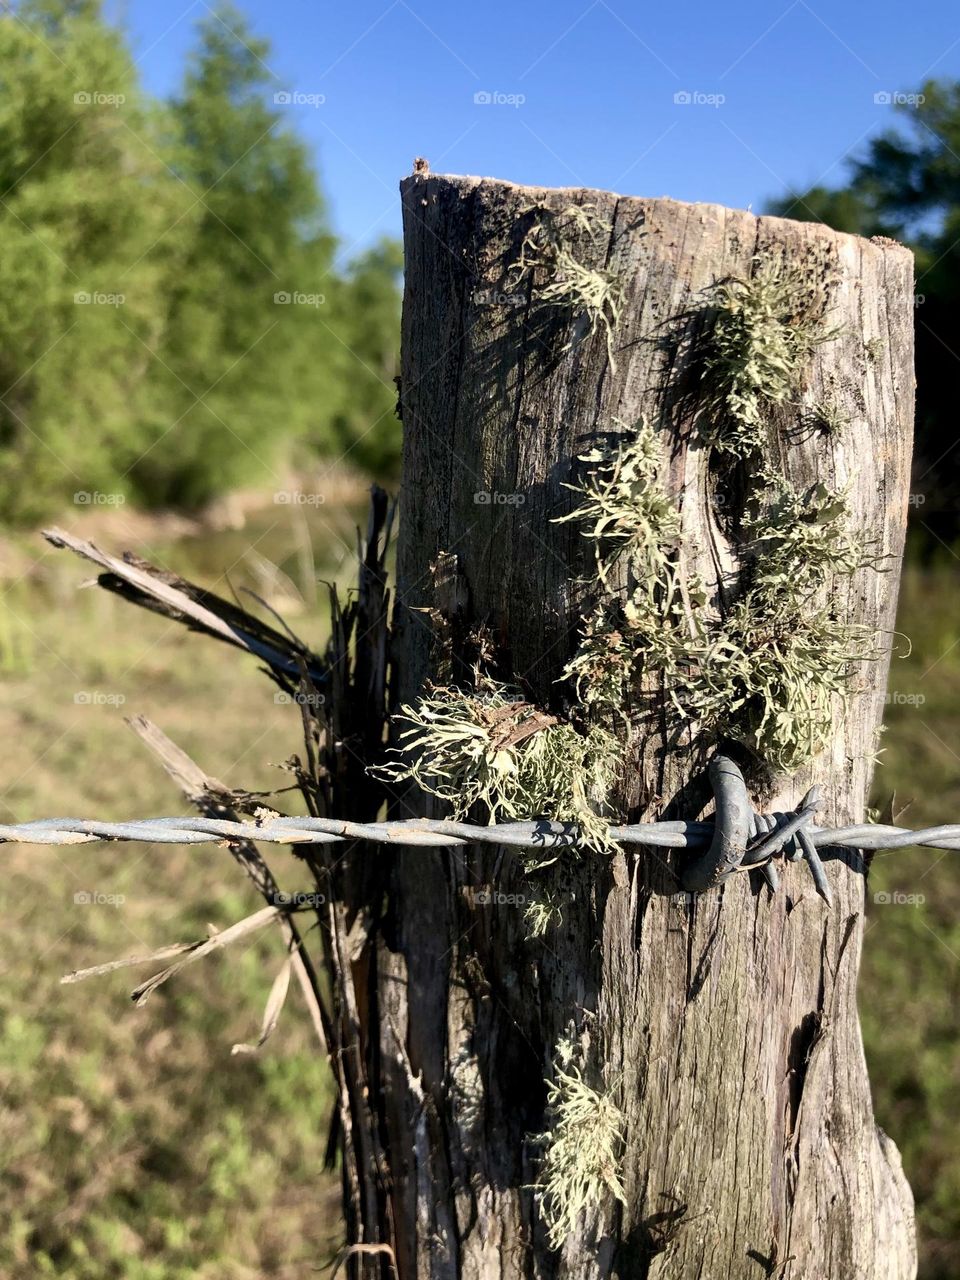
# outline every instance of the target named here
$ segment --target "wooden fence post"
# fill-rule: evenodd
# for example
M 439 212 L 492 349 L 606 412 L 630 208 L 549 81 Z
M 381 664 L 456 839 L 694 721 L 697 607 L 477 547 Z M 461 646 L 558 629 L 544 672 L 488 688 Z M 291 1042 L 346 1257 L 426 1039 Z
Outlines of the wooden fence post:
M 380 1224 L 367 1223 L 365 1238 L 393 1241 L 400 1278 L 632 1277 L 908 1280 L 916 1270 L 911 1197 L 895 1146 L 875 1125 L 855 1002 L 869 870 L 858 854 L 825 859 L 832 909 L 818 896 L 804 863 L 786 863 L 775 894 L 757 871 L 695 896 L 682 894 L 683 852 L 582 854 L 534 874 L 515 855 L 483 848 L 393 851 L 362 1015 L 366 1079 L 390 1176 Z M 758 809 L 792 809 L 812 784 L 821 786 L 820 824 L 858 822 L 864 813 L 884 696 L 906 515 L 912 421 L 912 257 L 902 246 L 714 206 L 419 174 L 402 183 L 406 255 L 401 404 L 405 438 L 394 657 L 400 703 L 415 703 L 429 678 L 458 682 L 478 649 L 532 701 L 561 715 L 574 696 L 561 678 L 600 590 L 584 529 L 571 515 L 582 454 L 633 440 L 644 422 L 657 442 L 659 482 L 677 510 L 685 568 L 704 583 L 703 618 L 733 616 L 757 535 L 750 504 L 773 496 L 778 475 L 803 494 L 816 484 L 844 492 L 857 545 L 870 551 L 847 571 L 827 565 L 817 613 L 839 629 L 864 625 L 878 636 L 876 655 L 862 647 L 848 670 L 849 697 L 832 697 L 826 746 L 790 773 L 765 768 L 734 728 L 744 716 L 731 700 L 729 735 Z M 563 1051 L 572 1073 L 615 1102 L 625 1120 L 617 1170 L 557 1250 L 536 1205 L 543 1132 L 556 1122 L 545 1081 L 557 1080 Z M 648 662 L 642 686 L 647 708 L 624 733 L 619 808 L 627 819 L 710 815 L 705 738 L 677 736 L 668 681 Z M 724 357 L 770 356 L 743 346 L 764 336 L 741 312 L 746 281 L 792 281 L 813 316 L 774 315 L 776 341 L 797 336 L 795 385 L 763 383 L 763 367 L 731 374 Z M 546 885 L 560 895 L 558 913 L 544 935 L 533 938 L 522 904 Z M 746 432 L 759 405 L 758 444 L 732 453 L 722 438 L 726 416 Z M 428 800 L 410 793 L 401 814 L 427 811 Z M 811 317 L 818 334 L 804 345 L 803 326 Z M 615 608 L 623 582 L 605 588 Z

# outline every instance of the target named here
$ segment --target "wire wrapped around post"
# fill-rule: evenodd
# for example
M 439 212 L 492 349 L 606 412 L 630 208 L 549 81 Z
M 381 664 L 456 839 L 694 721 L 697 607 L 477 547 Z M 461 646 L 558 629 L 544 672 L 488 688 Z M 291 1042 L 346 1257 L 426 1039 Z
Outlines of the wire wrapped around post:
M 688 851 L 694 855 L 678 873 L 679 888 L 691 893 L 707 892 L 738 872 L 760 870 L 774 893 L 779 883 L 775 860 L 806 861 L 818 893 L 830 906 L 832 897 L 819 851 L 827 849 L 891 850 L 916 846 L 960 851 L 960 824 L 948 824 L 916 830 L 889 825 L 866 823 L 830 829 L 812 824 L 819 796 L 817 787 L 806 793 L 792 813 L 760 814 L 752 808 L 741 770 L 728 757 L 717 754 L 707 768 L 716 804 L 714 821 L 669 820 L 610 827 L 609 837 L 622 845 Z M 364 823 L 321 818 L 269 816 L 260 821 L 235 821 L 183 816 L 147 818 L 123 822 L 53 818 L 18 824 L 0 824 L 0 843 L 68 845 L 113 841 L 135 841 L 154 844 L 200 845 L 244 839 L 279 845 L 335 843 L 358 841 L 416 848 L 454 847 L 479 843 L 526 849 L 576 848 L 582 843 L 576 826 L 543 820 L 482 825 L 443 819 L 420 819 Z

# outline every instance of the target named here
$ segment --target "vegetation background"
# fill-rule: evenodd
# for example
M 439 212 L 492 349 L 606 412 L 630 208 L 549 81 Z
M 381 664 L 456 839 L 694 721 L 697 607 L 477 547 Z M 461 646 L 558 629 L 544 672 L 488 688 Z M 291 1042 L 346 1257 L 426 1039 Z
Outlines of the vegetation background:
M 104 20 L 97 0 L 29 0 L 0 12 L 0 636 L 0 822 L 68 812 L 121 818 L 183 809 L 178 795 L 120 722 L 131 711 L 146 713 L 228 784 L 269 792 L 287 783 L 281 764 L 297 747 L 298 721 L 250 664 L 97 592 L 76 592 L 83 571 L 39 544 L 37 522 L 52 516 L 114 548 L 129 547 L 216 589 L 253 589 L 317 646 L 323 644 L 323 580 L 349 581 L 366 477 L 395 482 L 400 435 L 394 412 L 401 254 L 388 238 L 344 264 L 307 145 L 286 123 L 264 69 L 268 49 L 236 12 L 206 13 L 178 93 L 162 102 L 144 92 L 123 31 Z M 270 936 L 163 987 L 142 1011 L 129 1008 L 124 974 L 92 988 L 59 988 L 60 974 L 92 960 L 197 936 L 258 906 L 224 850 L 91 846 L 72 851 L 6 846 L 1 908 L 5 929 L 0 999 L 0 1276 L 143 1280 L 299 1277 L 329 1260 L 338 1238 L 336 1175 L 323 1169 L 331 1083 L 293 996 L 274 1041 L 257 1057 L 231 1057 L 230 1044 L 252 1037 L 281 954 Z M 888 732 L 874 798 L 919 826 L 960 814 L 960 615 L 956 604 L 960 485 L 952 457 L 960 282 L 960 84 L 918 85 L 922 102 L 901 109 L 902 124 L 866 146 L 841 186 L 788 193 L 775 211 L 907 241 L 917 251 L 918 435 L 911 538 L 899 622 L 914 648 L 891 672 Z M 900 1147 L 917 1200 L 925 1278 L 960 1275 L 960 1147 L 954 1117 L 959 1081 L 960 878 L 952 855 L 915 850 L 874 860 L 861 1006 L 878 1118 Z

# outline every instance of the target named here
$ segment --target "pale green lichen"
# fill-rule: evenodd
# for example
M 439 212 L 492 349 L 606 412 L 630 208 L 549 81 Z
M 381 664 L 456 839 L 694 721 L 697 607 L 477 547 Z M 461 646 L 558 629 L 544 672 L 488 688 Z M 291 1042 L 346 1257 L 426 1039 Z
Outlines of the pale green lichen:
M 561 895 L 549 890 L 541 890 L 536 895 L 531 897 L 525 906 L 524 917 L 528 932 L 528 937 L 533 939 L 545 937 L 548 930 L 562 923 Z
M 847 525 L 848 487 L 833 491 L 820 482 L 801 490 L 774 474 L 763 472 L 761 478 L 764 487 L 762 503 L 755 500 L 744 522 L 744 551 L 755 560 L 753 579 L 757 586 L 772 591 L 782 591 L 791 596 L 804 595 L 815 589 L 828 572 L 849 576 L 861 568 L 877 562 L 871 546 L 853 533 Z
M 846 695 L 851 661 L 872 656 L 876 643 L 869 629 L 839 622 L 823 598 L 834 576 L 849 576 L 875 559 L 847 529 L 845 493 L 816 485 L 800 491 L 779 477 L 763 473 L 762 499 L 755 498 L 743 524 L 742 563 L 735 602 L 709 607 L 702 581 L 685 571 L 679 541 L 679 521 L 660 482 L 650 428 L 641 422 L 634 438 L 623 441 L 606 460 L 589 455 L 595 473 L 579 486 L 584 502 L 573 514 L 583 520 L 585 536 L 595 541 L 600 580 L 607 583 L 616 567 L 619 593 L 586 619 L 580 646 L 565 671 L 584 703 L 607 712 L 642 716 L 644 682 L 655 676 L 667 695 L 673 735 L 690 742 L 700 738 L 738 740 L 771 765 L 791 772 L 824 747 L 832 725 L 835 700 Z M 631 476 L 630 486 L 610 484 L 610 477 Z
M 598 1092 L 584 1080 L 581 1070 L 573 1061 L 574 1050 L 569 1041 L 562 1041 L 558 1047 L 552 1080 L 548 1081 L 547 1132 L 536 1136 L 543 1145 L 543 1156 L 536 1188 L 541 1216 L 546 1226 L 549 1246 L 557 1251 L 577 1227 L 583 1213 L 601 1205 L 607 1194 L 627 1204 L 619 1166 L 626 1118 L 609 1094 Z
M 562 676 L 572 680 L 585 707 L 622 716 L 633 679 L 633 669 L 642 653 L 655 666 L 655 651 L 666 637 L 664 622 L 683 628 L 685 608 L 702 599 L 698 583 L 684 581 L 679 559 L 680 515 L 658 477 L 660 455 L 655 432 L 644 419 L 611 451 L 592 450 L 580 459 L 588 471 L 579 483 L 566 486 L 581 495 L 582 501 L 571 514 L 558 518 L 558 523 L 574 520 L 583 524 L 582 535 L 593 544 L 596 579 L 612 592 L 585 621 L 581 642 Z
M 576 520 L 584 525 L 583 534 L 593 542 L 598 578 L 605 586 L 617 564 L 623 560 L 640 575 L 653 577 L 663 573 L 666 562 L 665 546 L 680 535 L 680 516 L 672 500 L 657 480 L 660 454 L 655 432 L 642 418 L 629 445 L 607 453 L 595 448 L 578 459 L 588 471 L 582 484 L 569 484 L 564 486 L 581 495 L 582 501 L 573 513 L 557 519 L 556 524 Z M 626 425 L 614 418 L 615 424 L 624 431 Z
M 541 215 L 523 240 L 518 261 L 509 269 L 513 286 L 526 277 L 533 280 L 533 300 L 538 304 L 561 307 L 586 316 L 590 336 L 598 330 L 603 330 L 611 369 L 616 367 L 613 351 L 613 335 L 621 315 L 623 303 L 623 287 L 616 273 L 605 268 L 589 267 L 581 259 L 575 241 L 585 241 L 589 249 L 594 249 L 598 238 L 606 233 L 603 222 L 593 207 L 570 205 L 557 213 L 540 206 L 534 207 Z
M 516 689 L 485 679 L 474 694 L 453 688 L 436 688 L 414 706 L 404 706 L 394 721 L 406 727 L 398 734 L 399 749 L 375 773 L 392 782 L 412 780 L 423 790 L 450 804 L 454 818 L 465 818 L 474 806 L 481 806 L 490 822 L 544 819 L 579 826 L 585 847 L 609 850 L 609 800 L 618 777 L 620 750 L 614 735 L 596 725 L 582 733 L 522 699 Z M 529 850 L 528 863 L 535 866 L 550 861 Z
M 660 477 L 660 451 L 655 431 L 644 420 L 612 450 L 584 454 L 585 478 L 573 486 L 582 502 L 565 520 L 578 520 L 593 549 L 593 581 L 605 596 L 584 621 L 580 644 L 562 674 L 581 701 L 572 721 L 562 721 L 525 701 L 518 690 L 478 676 L 474 692 L 439 687 L 398 715 L 400 748 L 376 773 L 392 782 L 409 780 L 449 804 L 458 819 L 479 806 L 491 822 L 542 818 L 579 826 L 584 847 L 606 851 L 622 752 L 610 724 L 628 739 L 641 725 L 647 705 L 667 703 L 669 733 L 676 742 L 738 740 L 770 764 L 791 772 L 824 747 L 854 659 L 874 657 L 872 633 L 837 619 L 828 608 L 834 578 L 849 577 L 873 559 L 845 527 L 845 493 L 817 485 L 802 491 L 761 468 L 735 538 L 742 566 L 734 581 L 722 583 L 713 602 L 684 561 L 680 513 Z M 761 448 L 773 408 L 797 394 L 813 349 L 837 333 L 825 327 L 830 274 L 816 263 L 791 264 L 763 255 L 754 260 L 751 276 L 723 281 L 715 288 L 715 313 L 703 367 L 700 434 L 719 451 L 743 459 Z M 583 267 L 570 245 L 579 237 L 593 240 L 602 227 L 591 208 L 574 206 L 536 221 L 523 242 L 516 278 L 531 275 L 536 300 L 578 308 L 610 338 L 621 307 L 619 286 L 612 275 Z M 526 914 L 535 937 L 556 919 L 555 903 L 534 902 Z M 528 866 L 546 865 L 526 854 Z
M 658 478 L 659 454 L 655 432 L 645 420 L 639 422 L 633 434 L 626 436 L 607 454 L 595 449 L 580 460 L 588 467 L 585 479 L 570 487 L 581 494 L 583 501 L 570 515 L 559 518 L 583 523 L 582 534 L 592 542 L 597 579 L 608 589 L 608 597 L 585 619 L 580 645 L 562 675 L 573 681 L 582 703 L 606 714 L 622 715 L 634 704 L 633 692 L 643 671 L 675 666 L 673 655 L 678 639 L 695 634 L 692 603 L 703 603 L 699 584 L 692 582 L 692 598 L 680 564 L 680 514 Z
M 731 277 L 716 284 L 711 297 L 714 313 L 705 344 L 699 401 L 698 429 L 701 437 L 719 451 L 743 459 L 763 448 L 769 424 L 771 407 L 791 401 L 799 391 L 805 369 L 815 348 L 840 332 L 824 326 L 829 278 L 813 261 L 788 266 L 781 258 L 758 254 L 749 277 Z
M 835 401 L 831 399 L 820 399 L 811 405 L 805 412 L 806 423 L 814 430 L 828 437 L 838 437 L 851 420 L 851 416 L 843 412 Z
M 723 736 L 739 741 L 770 764 L 790 774 L 821 751 L 829 739 L 834 721 L 834 700 L 847 696 L 850 664 L 858 658 L 869 658 L 876 644 L 870 630 L 841 625 L 838 620 L 796 600 L 779 599 L 761 590 L 752 590 L 738 602 L 715 631 L 706 630 L 694 652 L 692 662 L 684 662 L 665 683 L 680 720 L 698 724 L 700 732 L 715 740 Z

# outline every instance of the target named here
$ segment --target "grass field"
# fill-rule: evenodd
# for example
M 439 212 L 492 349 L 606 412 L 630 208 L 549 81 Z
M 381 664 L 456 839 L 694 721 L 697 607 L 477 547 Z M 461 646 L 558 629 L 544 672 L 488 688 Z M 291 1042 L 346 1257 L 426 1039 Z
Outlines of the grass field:
M 64 850 L 10 846 L 5 849 L 2 909 L 6 933 L 0 995 L 0 1148 L 0 1276 L 15 1280 L 62 1274 L 77 1280 L 231 1280 L 302 1277 L 329 1260 L 340 1230 L 335 1177 L 322 1172 L 331 1083 L 294 990 L 273 1043 L 257 1058 L 231 1056 L 231 1044 L 255 1038 L 266 996 L 284 953 L 278 936 L 259 934 L 252 945 L 188 970 L 135 1010 L 127 992 L 148 970 L 131 970 L 86 984 L 61 987 L 59 976 L 79 965 L 204 936 L 209 922 L 222 927 L 263 906 L 224 849 L 97 845 Z M 144 712 L 215 776 L 259 790 L 286 786 L 290 777 L 275 766 L 299 748 L 298 721 L 252 662 L 96 590 L 76 591 L 88 573 L 80 562 L 35 542 L 17 549 L 21 574 L 4 591 L 0 707 L 1 819 L 46 814 L 108 814 L 119 818 L 190 810 L 123 721 L 126 714 Z M 311 589 L 311 574 L 351 576 L 351 516 L 344 510 L 314 518 L 314 538 L 325 553 L 312 565 L 296 512 L 283 507 L 241 532 L 136 549 L 215 585 L 214 563 L 230 570 L 230 582 L 269 594 L 307 637 L 322 642 L 323 623 Z M 269 568 L 279 560 L 300 580 L 301 593 Z M 258 559 L 240 550 L 255 542 Z
M 878 1122 L 897 1141 L 916 1199 L 921 1241 L 921 1280 L 953 1280 L 960 1275 L 960 1137 L 955 1120 L 960 1085 L 960 854 L 915 849 L 876 856 L 868 884 L 868 921 L 860 994 L 860 1008 Z M 939 566 L 924 570 L 909 566 L 904 578 L 898 625 L 914 642 L 910 657 L 892 663 L 882 762 L 875 775 L 874 804 L 882 808 L 894 792 L 904 825 L 915 827 L 960 820 L 960 613 L 958 602 L 959 563 L 947 555 Z
M 279 938 L 260 934 L 251 946 L 191 968 L 136 1010 L 128 1002 L 132 971 L 77 986 L 60 987 L 59 976 L 80 965 L 203 935 L 209 922 L 221 927 L 260 905 L 225 850 L 96 846 L 60 850 L 6 846 L 0 907 L 7 928 L 0 994 L 0 1210 L 0 1276 L 14 1280 L 61 1274 L 76 1280 L 234 1280 L 303 1277 L 331 1258 L 339 1228 L 335 1179 L 322 1170 L 331 1085 L 294 992 L 272 1043 L 256 1058 L 230 1056 L 231 1044 L 252 1038 L 282 953 Z M 184 803 L 123 722 L 124 714 L 145 713 L 186 748 L 205 769 L 232 784 L 267 790 L 288 783 L 277 765 L 299 748 L 296 721 L 251 661 L 97 591 L 76 591 L 87 572 L 79 562 L 30 538 L 5 547 L 0 628 L 0 821 L 64 814 L 128 817 L 186 811 Z M 960 1078 L 957 1014 L 960 979 L 960 872 L 955 855 L 915 850 L 876 858 L 871 876 L 861 1006 L 878 1119 L 899 1145 L 918 1201 L 925 1280 L 960 1276 L 960 1145 L 953 1119 Z M 899 626 L 914 639 L 911 657 L 894 663 L 883 762 L 877 774 L 876 804 L 895 791 L 910 826 L 960 817 L 960 616 L 956 604 L 957 564 L 907 571 Z M 325 626 L 314 580 L 319 576 L 352 580 L 353 512 L 331 505 L 304 515 L 290 506 L 260 514 L 241 530 L 201 537 L 134 539 L 135 549 L 223 591 L 228 580 L 266 595 L 310 642 L 320 644 Z M 114 531 L 102 540 L 115 550 L 129 542 Z

